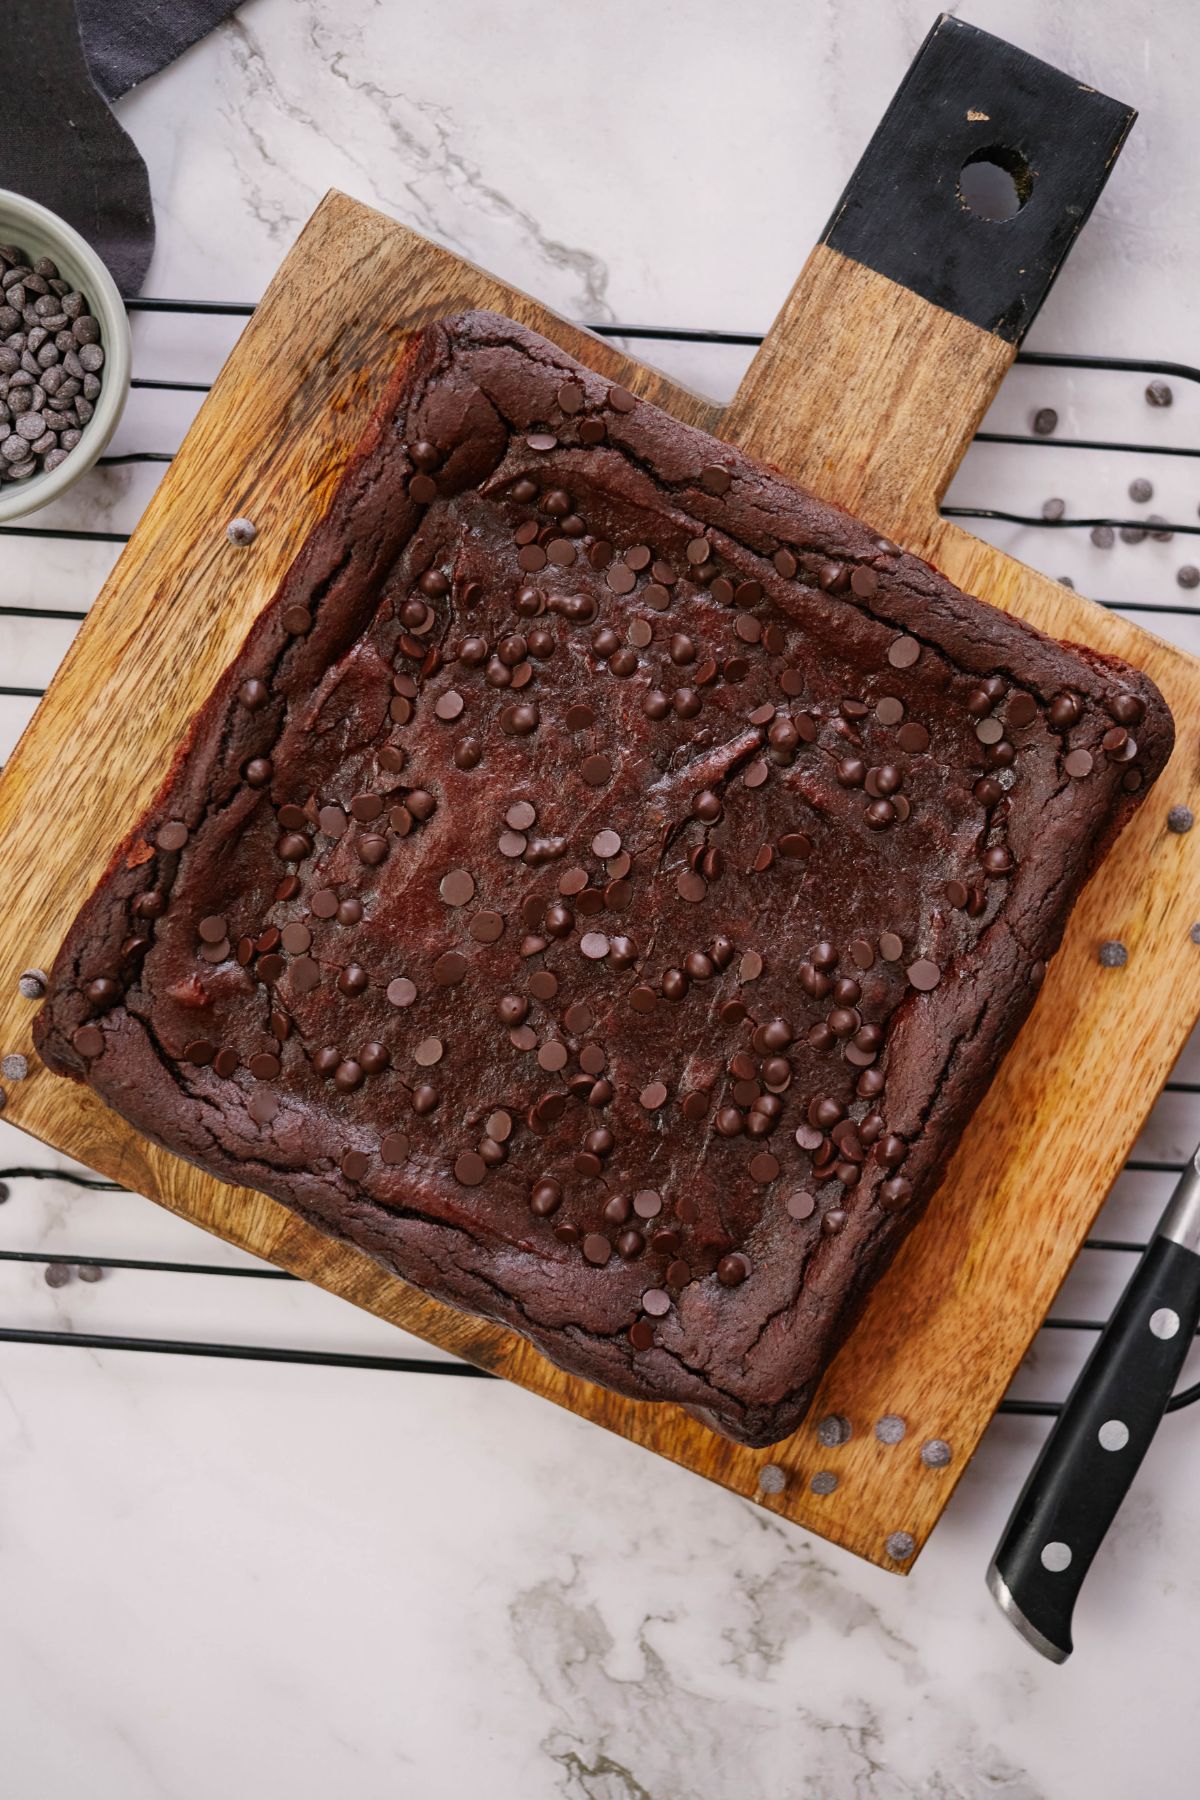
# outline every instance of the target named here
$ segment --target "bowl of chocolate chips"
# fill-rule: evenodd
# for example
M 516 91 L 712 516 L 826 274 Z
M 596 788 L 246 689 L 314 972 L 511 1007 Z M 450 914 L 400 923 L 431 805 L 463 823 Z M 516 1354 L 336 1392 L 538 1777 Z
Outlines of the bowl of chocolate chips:
M 61 495 L 103 452 L 120 418 L 130 383 L 130 336 L 124 304 L 101 258 L 74 229 L 48 209 L 13 192 L 0 189 L 0 522 L 29 513 Z

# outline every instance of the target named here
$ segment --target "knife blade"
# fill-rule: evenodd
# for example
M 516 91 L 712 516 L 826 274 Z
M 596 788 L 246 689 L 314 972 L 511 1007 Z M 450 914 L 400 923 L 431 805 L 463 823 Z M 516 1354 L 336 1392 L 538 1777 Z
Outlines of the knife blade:
M 1118 1511 L 1160 1423 L 1200 1321 L 1200 1147 L 1191 1158 L 1117 1306 L 1094 1347 L 1040 1453 L 1016 1503 L 987 1574 L 987 1585 L 1002 1611 L 1027 1642 L 1053 1662 L 1062 1663 L 1072 1654 L 1072 1616 L 1085 1576 Z

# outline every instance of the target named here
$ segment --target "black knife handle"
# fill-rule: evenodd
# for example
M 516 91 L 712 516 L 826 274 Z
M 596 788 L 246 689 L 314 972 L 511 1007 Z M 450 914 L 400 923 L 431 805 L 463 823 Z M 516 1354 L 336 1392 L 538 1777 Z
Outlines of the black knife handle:
M 1079 1377 L 1021 1493 L 987 1577 L 990 1589 L 1019 1631 L 1048 1658 L 1062 1663 L 1072 1651 L 1072 1612 L 1089 1567 L 1120 1506 L 1162 1418 L 1200 1319 L 1200 1255 L 1160 1234 L 1152 1240 Z

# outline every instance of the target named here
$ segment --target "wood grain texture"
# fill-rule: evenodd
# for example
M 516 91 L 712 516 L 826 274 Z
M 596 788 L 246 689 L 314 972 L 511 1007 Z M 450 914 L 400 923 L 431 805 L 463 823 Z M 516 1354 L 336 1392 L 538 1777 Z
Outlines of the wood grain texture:
M 0 929 L 0 1042 L 29 1054 L 32 1008 L 16 994 L 20 969 L 46 965 L 125 827 L 150 800 L 202 702 L 323 508 L 405 336 L 429 319 L 466 306 L 490 306 L 540 331 L 589 364 L 689 421 L 732 438 L 935 562 L 961 585 L 1059 635 L 1120 655 L 1146 669 L 1163 688 L 1180 728 L 1180 748 L 1155 794 L 1086 892 L 1034 1012 L 972 1127 L 947 1180 L 826 1378 L 808 1424 L 784 1444 L 758 1452 L 724 1441 L 670 1405 L 633 1403 L 560 1372 L 518 1337 L 432 1301 L 253 1191 L 226 1187 L 149 1144 L 87 1091 L 35 1069 L 8 1093 L 8 1118 L 63 1151 L 245 1248 L 749 1497 L 764 1463 L 782 1465 L 787 1485 L 763 1505 L 887 1567 L 887 1534 L 928 1535 L 1049 1303 L 1200 1008 L 1200 951 L 1187 937 L 1200 886 L 1200 833 L 1177 838 L 1161 830 L 1166 805 L 1196 799 L 1200 664 L 938 519 L 936 501 L 1011 357 L 1010 348 L 827 250 L 817 250 L 727 414 L 379 215 L 335 193 L 323 201 L 250 322 L 0 781 L 0 865 L 9 877 Z M 813 1427 L 830 1410 L 849 1416 L 855 1433 L 844 1448 L 822 1449 Z M 223 526 L 237 513 L 255 518 L 260 536 L 249 551 L 227 545 Z M 1128 970 L 1101 971 L 1095 944 L 1116 935 L 1130 946 Z M 900 1445 L 881 1446 L 871 1427 L 884 1412 L 902 1415 L 909 1429 Z M 949 1469 L 925 1470 L 918 1449 L 932 1435 L 954 1446 Z M 821 1468 L 840 1476 L 835 1493 L 818 1498 L 808 1484 Z

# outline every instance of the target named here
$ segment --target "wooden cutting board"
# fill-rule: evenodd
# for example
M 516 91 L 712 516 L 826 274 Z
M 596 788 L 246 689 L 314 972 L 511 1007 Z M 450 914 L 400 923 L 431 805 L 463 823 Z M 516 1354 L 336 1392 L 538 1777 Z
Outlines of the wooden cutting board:
M 1091 1223 L 1200 1008 L 1200 949 L 1188 935 L 1200 907 L 1200 834 L 1167 835 L 1166 807 L 1184 801 L 1199 810 L 1200 664 L 939 518 L 936 505 L 1129 124 L 1128 111 L 952 21 L 941 23 L 918 59 L 840 207 L 728 409 L 693 395 L 409 230 L 335 192 L 322 201 L 246 329 L 0 780 L 0 1049 L 31 1054 L 31 1007 L 16 991 L 22 969 L 46 966 L 122 833 L 149 802 L 197 710 L 320 514 L 410 332 L 458 308 L 490 307 L 538 330 L 608 378 L 763 457 L 936 564 L 958 584 L 1052 633 L 1128 659 L 1154 677 L 1174 710 L 1181 744 L 1158 787 L 1085 894 L 1037 1004 L 936 1197 L 825 1379 L 808 1424 L 767 1452 L 733 1446 L 668 1404 L 636 1404 L 563 1374 L 516 1336 L 435 1303 L 257 1193 L 224 1186 L 149 1144 L 90 1093 L 41 1070 L 9 1088 L 7 1117 L 53 1146 L 242 1247 L 684 1465 L 889 1568 L 908 1566 L 886 1543 L 902 1531 L 919 1547 L 939 1515 Z M 884 215 L 911 245 L 924 227 L 897 218 L 896 163 L 925 170 L 933 151 L 920 132 L 938 127 L 956 170 L 1005 105 L 1027 105 L 1039 93 L 1056 142 L 1070 144 L 1078 166 L 1031 243 L 984 239 L 983 278 L 955 246 L 955 272 L 900 286 L 891 229 L 874 252 L 861 224 L 882 165 L 890 182 Z M 1096 945 L 1115 936 L 1130 948 L 1124 971 L 1101 970 Z M 849 1442 L 826 1448 L 815 1428 L 830 1413 L 851 1422 Z M 258 524 L 252 550 L 231 547 L 224 526 L 238 514 Z M 919 1453 L 935 1437 L 952 1447 L 948 1466 L 927 1468 Z M 885 1445 L 873 1429 L 884 1414 L 904 1420 L 904 1438 Z M 941 122 L 916 78 L 923 73 L 950 108 Z M 783 1473 L 780 1492 L 759 1489 L 766 1464 Z M 833 1493 L 811 1490 L 818 1471 L 837 1475 Z M 1067 237 L 1052 243 L 1058 213 L 1071 215 Z

